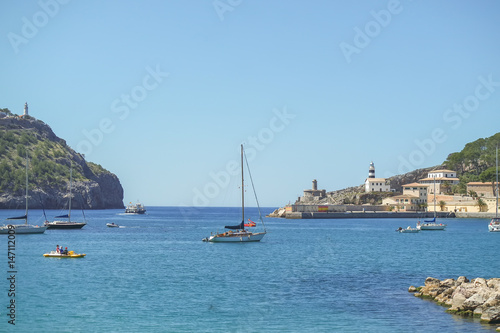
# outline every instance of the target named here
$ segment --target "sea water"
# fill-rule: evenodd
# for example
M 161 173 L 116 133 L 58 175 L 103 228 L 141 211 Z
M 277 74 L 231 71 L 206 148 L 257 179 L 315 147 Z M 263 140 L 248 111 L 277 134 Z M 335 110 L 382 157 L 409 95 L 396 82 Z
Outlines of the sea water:
M 82 230 L 47 230 L 43 235 L 16 235 L 13 256 L 9 259 L 7 234 L 0 238 L 0 270 L 4 278 L 0 284 L 0 331 L 33 332 L 378 332 L 492 332 L 497 326 L 481 324 L 478 319 L 468 319 L 446 313 L 444 308 L 430 301 L 417 298 L 407 291 L 410 285 L 421 286 L 428 276 L 440 279 L 466 277 L 500 277 L 498 258 L 499 233 L 489 233 L 486 219 L 444 219 L 440 221 L 449 225 L 445 231 L 423 231 L 414 235 L 395 232 L 398 227 L 415 226 L 417 220 L 399 219 L 293 220 L 264 218 L 268 234 L 259 243 L 205 243 L 202 239 L 230 224 L 238 224 L 241 220 L 240 208 L 147 207 L 146 215 L 125 215 L 122 210 L 85 211 L 88 224 Z M 57 244 L 88 256 L 81 259 L 44 258 L 42 254 L 55 249 Z M 30 224 L 43 224 L 42 211 L 34 210 L 30 212 Z M 258 214 L 256 208 L 248 208 L 245 216 L 257 222 Z M 0 219 L 16 215 L 16 211 L 0 211 Z M 83 220 L 81 213 L 77 211 L 72 213 L 75 221 Z M 119 224 L 120 228 L 105 227 L 110 221 Z M 11 271 L 14 275 L 14 297 L 12 291 Z M 13 326 L 12 321 L 12 299 L 15 305 Z M 61 212 L 47 211 L 49 218 Z M 263 209 L 263 214 L 271 212 L 273 208 Z M 14 260 L 14 268 L 8 266 Z

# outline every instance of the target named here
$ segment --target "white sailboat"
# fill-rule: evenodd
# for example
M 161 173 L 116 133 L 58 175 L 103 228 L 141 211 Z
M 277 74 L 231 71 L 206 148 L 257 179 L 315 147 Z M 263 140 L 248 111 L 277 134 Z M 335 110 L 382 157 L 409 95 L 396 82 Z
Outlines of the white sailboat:
M 25 211 L 25 215 L 17 217 L 8 218 L 7 220 L 25 220 L 25 224 L 11 224 L 0 226 L 0 234 L 9 234 L 9 230 L 10 231 L 14 230 L 15 234 L 39 234 L 44 233 L 47 228 L 46 226 L 30 225 L 27 223 L 28 219 L 28 158 L 26 155 L 26 181 L 25 204 L 26 206 Z
M 261 240 L 266 234 L 266 230 L 263 221 L 262 216 L 260 213 L 260 208 L 256 196 L 257 205 L 259 210 L 260 220 L 264 228 L 264 231 L 255 233 L 245 229 L 245 220 L 244 197 L 244 156 L 246 162 L 246 157 L 244 153 L 243 145 L 241 145 L 241 171 L 242 177 L 241 181 L 242 197 L 242 220 L 240 224 L 233 226 L 224 226 L 228 231 L 221 233 L 217 233 L 208 237 L 203 239 L 203 241 L 212 242 L 257 242 Z M 253 187 L 253 182 L 251 176 L 249 168 L 248 170 L 251 182 Z M 247 162 L 247 169 L 248 167 L 248 160 Z M 255 195 L 255 189 L 253 188 L 254 192 Z
M 498 148 L 497 146 L 496 153 L 496 210 L 495 217 L 491 220 L 489 225 L 488 227 L 490 232 L 500 232 L 500 219 L 498 216 L 498 190 L 499 192 L 498 183 Z
M 57 216 L 54 218 L 67 218 L 67 221 L 63 220 L 57 220 L 52 222 L 46 221 L 45 224 L 49 229 L 80 229 L 88 223 L 84 222 L 72 222 L 71 219 L 72 194 L 72 164 L 70 167 L 70 176 L 69 191 L 69 195 L 68 214 Z
M 429 220 L 424 220 L 423 224 L 419 222 L 417 224 L 417 229 L 420 230 L 445 230 L 445 229 L 447 225 L 445 224 L 437 223 L 436 220 L 436 193 L 435 178 L 434 181 L 434 215 L 433 219 Z

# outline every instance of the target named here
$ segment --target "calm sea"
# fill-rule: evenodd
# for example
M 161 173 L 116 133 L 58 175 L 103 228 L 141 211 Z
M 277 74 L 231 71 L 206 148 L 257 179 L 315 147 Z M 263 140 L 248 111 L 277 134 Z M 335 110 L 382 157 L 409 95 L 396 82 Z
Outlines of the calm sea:
M 426 278 L 490 277 L 499 277 L 498 249 L 500 234 L 487 232 L 488 220 L 472 219 L 449 219 L 447 231 L 429 231 L 416 234 L 399 234 L 394 229 L 416 224 L 416 220 L 376 219 L 329 220 L 301 220 L 265 219 L 268 233 L 261 243 L 225 244 L 204 243 L 201 239 L 229 224 L 236 224 L 241 220 L 239 208 L 198 208 L 148 207 L 147 215 L 124 215 L 122 210 L 85 211 L 89 224 L 80 230 L 48 230 L 42 235 L 17 235 L 15 251 L 15 298 L 9 296 L 7 236 L 0 238 L 0 268 L 4 277 L 0 285 L 0 331 L 35 332 L 355 332 L 492 332 L 496 327 L 445 313 L 445 309 L 429 301 L 416 298 L 406 291 L 410 285 L 423 285 Z M 65 259 L 45 258 L 41 254 L 55 249 L 57 244 L 87 255 L 84 259 Z M 7 312 L 11 299 L 15 299 L 15 327 L 8 323 Z M 30 211 L 30 223 L 39 224 L 43 222 L 41 211 Z M 19 213 L 15 211 L 0 211 L 0 219 Z M 257 221 L 256 209 L 249 208 L 247 216 Z M 118 223 L 122 228 L 107 228 L 108 221 Z M 73 214 L 75 220 L 81 220 L 81 211 Z M 51 217 L 61 212 L 49 211 Z M 268 214 L 275 208 L 262 210 Z

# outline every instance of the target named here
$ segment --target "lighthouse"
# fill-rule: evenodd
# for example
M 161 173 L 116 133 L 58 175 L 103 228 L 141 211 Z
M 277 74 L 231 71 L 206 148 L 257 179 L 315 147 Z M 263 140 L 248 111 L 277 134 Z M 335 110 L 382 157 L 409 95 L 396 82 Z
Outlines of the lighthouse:
M 368 178 L 375 178 L 375 169 L 373 161 L 372 163 L 371 161 L 369 169 L 369 173 Z
M 26 101 L 24 108 L 24 115 L 22 116 L 26 116 L 30 115 L 28 113 L 28 105 Z

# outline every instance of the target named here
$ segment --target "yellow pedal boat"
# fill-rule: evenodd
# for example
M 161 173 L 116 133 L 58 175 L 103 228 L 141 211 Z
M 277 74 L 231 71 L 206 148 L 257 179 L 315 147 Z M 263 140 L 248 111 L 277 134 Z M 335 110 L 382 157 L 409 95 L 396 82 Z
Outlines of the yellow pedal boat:
M 55 251 L 51 251 L 50 253 L 46 253 L 42 255 L 45 257 L 66 258 L 82 258 L 86 256 L 86 254 L 78 254 L 73 252 L 75 251 L 69 251 L 68 254 L 62 254 L 58 253 Z

